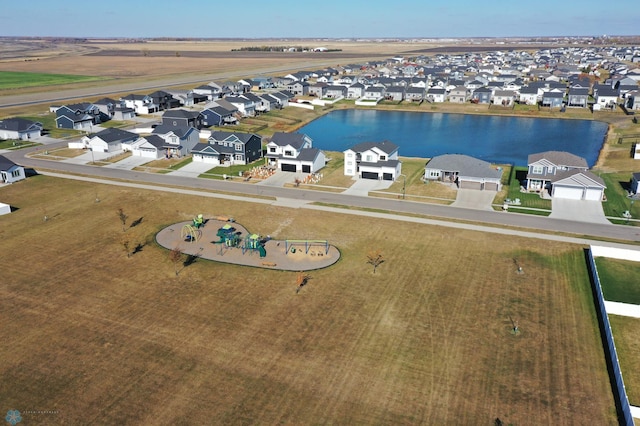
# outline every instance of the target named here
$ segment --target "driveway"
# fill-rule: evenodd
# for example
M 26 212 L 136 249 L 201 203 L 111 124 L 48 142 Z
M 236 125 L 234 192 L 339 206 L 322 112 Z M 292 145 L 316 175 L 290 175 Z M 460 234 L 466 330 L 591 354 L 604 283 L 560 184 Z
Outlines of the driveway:
M 605 217 L 602 206 L 602 203 L 598 201 L 574 200 L 558 198 L 554 198 L 552 201 L 552 212 L 549 217 L 550 218 L 592 223 L 607 224 L 611 224 Z
M 273 175 L 262 181 L 257 183 L 257 185 L 269 186 L 276 187 L 282 187 L 288 183 L 294 184 L 296 178 L 302 180 L 309 174 L 303 173 L 298 173 L 282 171 L 278 170 Z
M 379 190 L 383 190 L 389 188 L 393 183 L 393 181 L 384 180 L 364 179 L 357 179 L 349 188 L 342 192 L 342 194 L 350 195 L 363 196 L 368 196 L 369 191 Z
M 492 204 L 496 195 L 495 191 L 486 190 L 464 189 L 458 189 L 457 192 L 456 201 L 450 206 L 469 209 L 494 211 Z
M 152 161 L 152 159 L 139 156 L 130 156 L 126 158 L 117 162 L 108 164 L 102 167 L 109 168 L 131 170 L 136 167 Z
M 171 176 L 190 177 L 197 178 L 201 174 L 206 172 L 216 166 L 211 164 L 200 162 L 195 162 L 193 161 L 188 164 L 174 171 L 166 173 Z

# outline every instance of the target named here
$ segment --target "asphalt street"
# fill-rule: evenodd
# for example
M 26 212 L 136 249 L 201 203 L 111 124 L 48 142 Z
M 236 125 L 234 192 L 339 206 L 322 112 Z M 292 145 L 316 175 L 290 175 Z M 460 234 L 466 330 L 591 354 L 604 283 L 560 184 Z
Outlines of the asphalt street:
M 293 206 L 311 203 L 322 203 L 332 206 L 341 206 L 417 215 L 449 221 L 463 221 L 492 226 L 523 229 L 532 232 L 541 231 L 571 235 L 582 238 L 609 239 L 630 242 L 640 242 L 640 229 L 633 226 L 579 222 L 532 215 L 495 211 L 481 210 L 415 202 L 399 199 L 388 199 L 295 188 L 276 187 L 235 182 L 158 174 L 37 159 L 26 156 L 33 149 L 10 152 L 3 154 L 16 163 L 28 168 L 83 175 L 104 179 L 115 179 L 153 186 L 178 186 L 190 190 L 220 191 L 237 194 L 249 199 L 253 197 L 264 203 L 264 196 L 280 200 L 280 204 Z M 64 142 L 59 146 L 67 146 Z

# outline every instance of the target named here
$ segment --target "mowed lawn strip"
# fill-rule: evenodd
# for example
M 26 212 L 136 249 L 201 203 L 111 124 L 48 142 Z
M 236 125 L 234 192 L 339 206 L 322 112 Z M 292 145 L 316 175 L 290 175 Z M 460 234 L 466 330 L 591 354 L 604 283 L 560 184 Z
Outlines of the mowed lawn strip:
M 609 315 L 609 319 L 614 337 L 615 343 L 626 391 L 630 404 L 636 406 L 640 406 L 640 340 L 638 337 L 640 334 L 640 319 L 615 315 Z
M 600 257 L 597 257 L 596 261 L 598 272 L 600 279 L 605 300 L 633 304 L 640 304 L 640 263 L 632 261 Z
M 32 72 L 0 71 L 0 90 L 42 86 L 48 86 L 90 81 L 102 79 L 99 77 L 78 75 L 60 74 L 36 73 Z
M 15 409 L 42 408 L 59 411 L 50 422 L 71 424 L 162 423 L 218 423 L 455 424 L 491 424 L 495 418 L 514 424 L 542 423 L 616 424 L 616 415 L 582 251 L 578 246 L 362 217 L 355 222 L 351 216 L 109 186 L 37 176 L 1 189 L 2 200 L 19 209 L 1 218 L 0 253 L 4 254 L 0 296 L 3 300 L 0 358 L 0 400 Z M 330 268 L 311 272 L 309 283 L 296 295 L 296 274 L 196 260 L 176 276 L 166 250 L 154 244 L 154 234 L 168 224 L 188 220 L 197 214 L 232 216 L 250 231 L 280 239 L 326 239 L 341 250 L 341 260 Z M 374 273 L 365 256 L 371 249 L 379 249 L 385 260 Z M 121 207 L 127 218 L 124 232 L 117 212 Z M 142 249 L 128 258 L 126 251 L 139 243 Z M 518 323 L 519 335 L 512 334 L 513 321 Z

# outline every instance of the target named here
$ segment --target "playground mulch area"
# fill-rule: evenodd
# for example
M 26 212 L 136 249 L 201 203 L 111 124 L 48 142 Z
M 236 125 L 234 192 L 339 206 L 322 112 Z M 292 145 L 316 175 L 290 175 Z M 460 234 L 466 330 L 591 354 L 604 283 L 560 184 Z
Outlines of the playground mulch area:
M 268 239 L 263 245 L 267 255 L 260 257 L 259 251 L 254 249 L 244 249 L 245 239 L 253 234 L 244 227 L 238 223 L 217 219 L 206 219 L 204 225 L 195 230 L 196 238 L 193 242 L 187 237 L 190 233 L 188 227 L 192 225 L 190 221 L 176 223 L 161 230 L 156 236 L 156 241 L 162 246 L 170 250 L 179 249 L 182 253 L 200 258 L 221 262 L 270 269 L 293 271 L 306 271 L 324 268 L 336 263 L 340 257 L 340 252 L 335 246 L 328 244 L 315 243 L 306 244 L 302 241 L 290 242 L 283 240 Z M 231 247 L 219 242 L 220 238 L 217 234 L 218 230 L 226 225 L 232 226 L 241 239 L 237 247 Z

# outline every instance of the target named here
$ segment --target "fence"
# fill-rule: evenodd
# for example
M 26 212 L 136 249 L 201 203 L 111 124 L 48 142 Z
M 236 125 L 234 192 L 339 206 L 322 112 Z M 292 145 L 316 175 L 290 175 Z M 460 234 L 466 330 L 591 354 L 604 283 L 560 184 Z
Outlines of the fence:
M 635 425 L 633 419 L 621 372 L 616 349 L 608 317 L 606 312 L 603 294 L 595 262 L 591 248 L 585 249 L 594 298 L 605 352 L 605 356 L 610 373 L 612 385 L 616 402 L 620 424 L 632 426 Z

